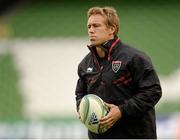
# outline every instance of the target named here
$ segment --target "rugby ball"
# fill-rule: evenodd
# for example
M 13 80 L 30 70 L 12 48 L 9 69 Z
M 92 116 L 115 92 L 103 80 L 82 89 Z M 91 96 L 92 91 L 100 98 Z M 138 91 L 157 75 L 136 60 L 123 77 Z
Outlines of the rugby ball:
M 106 106 L 101 98 L 93 94 L 89 94 L 85 96 L 84 96 L 81 101 L 80 103 L 79 110 L 80 117 L 82 122 L 89 130 L 90 131 L 97 134 L 103 133 L 107 131 L 109 129 L 105 128 L 102 128 L 99 123 L 99 119 L 107 115 L 109 111 L 109 108 Z

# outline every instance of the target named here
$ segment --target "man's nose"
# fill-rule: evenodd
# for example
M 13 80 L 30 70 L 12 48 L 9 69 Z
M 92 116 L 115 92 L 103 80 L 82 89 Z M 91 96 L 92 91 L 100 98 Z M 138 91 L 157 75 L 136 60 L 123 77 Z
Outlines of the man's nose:
M 91 26 L 88 30 L 89 33 L 94 33 L 94 28 L 92 27 Z
M 89 31 L 89 34 L 93 34 L 93 31 Z

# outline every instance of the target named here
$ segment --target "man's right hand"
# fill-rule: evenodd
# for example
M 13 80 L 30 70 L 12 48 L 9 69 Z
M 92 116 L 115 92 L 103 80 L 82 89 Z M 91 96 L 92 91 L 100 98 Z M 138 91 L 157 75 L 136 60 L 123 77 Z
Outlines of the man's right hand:
M 79 120 L 82 122 L 81 117 L 79 112 L 77 112 Z

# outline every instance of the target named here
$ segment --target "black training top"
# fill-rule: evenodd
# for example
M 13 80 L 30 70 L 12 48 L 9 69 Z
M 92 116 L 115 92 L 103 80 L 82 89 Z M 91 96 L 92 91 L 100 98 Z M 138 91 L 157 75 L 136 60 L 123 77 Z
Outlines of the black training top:
M 77 111 L 80 101 L 84 95 L 89 94 L 93 94 L 97 95 L 103 99 L 106 103 L 114 104 L 118 106 L 122 113 L 122 118 L 117 121 L 113 127 L 106 132 L 102 134 L 95 134 L 89 131 L 89 138 L 94 138 L 96 139 L 101 138 L 105 139 L 122 138 L 157 138 L 156 131 L 155 112 L 154 107 L 162 95 L 160 83 L 158 77 L 148 56 L 136 49 L 127 45 L 123 44 L 118 37 L 113 38 L 115 39 L 110 40 L 100 47 L 106 52 L 105 58 L 99 58 L 96 51 L 95 47 L 89 47 L 90 51 L 80 63 L 78 67 L 78 72 L 79 78 L 76 89 L 76 95 Z

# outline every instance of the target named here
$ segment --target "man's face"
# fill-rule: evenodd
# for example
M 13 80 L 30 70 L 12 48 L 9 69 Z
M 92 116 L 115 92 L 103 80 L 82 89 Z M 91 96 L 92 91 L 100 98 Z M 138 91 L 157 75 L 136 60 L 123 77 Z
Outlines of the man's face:
M 91 43 L 91 45 L 96 46 L 98 46 L 111 39 L 113 39 L 114 35 L 113 36 L 113 31 L 112 29 L 107 27 L 105 23 L 105 18 L 102 16 L 98 14 L 94 15 L 91 15 L 88 20 L 87 25 L 89 38 Z

